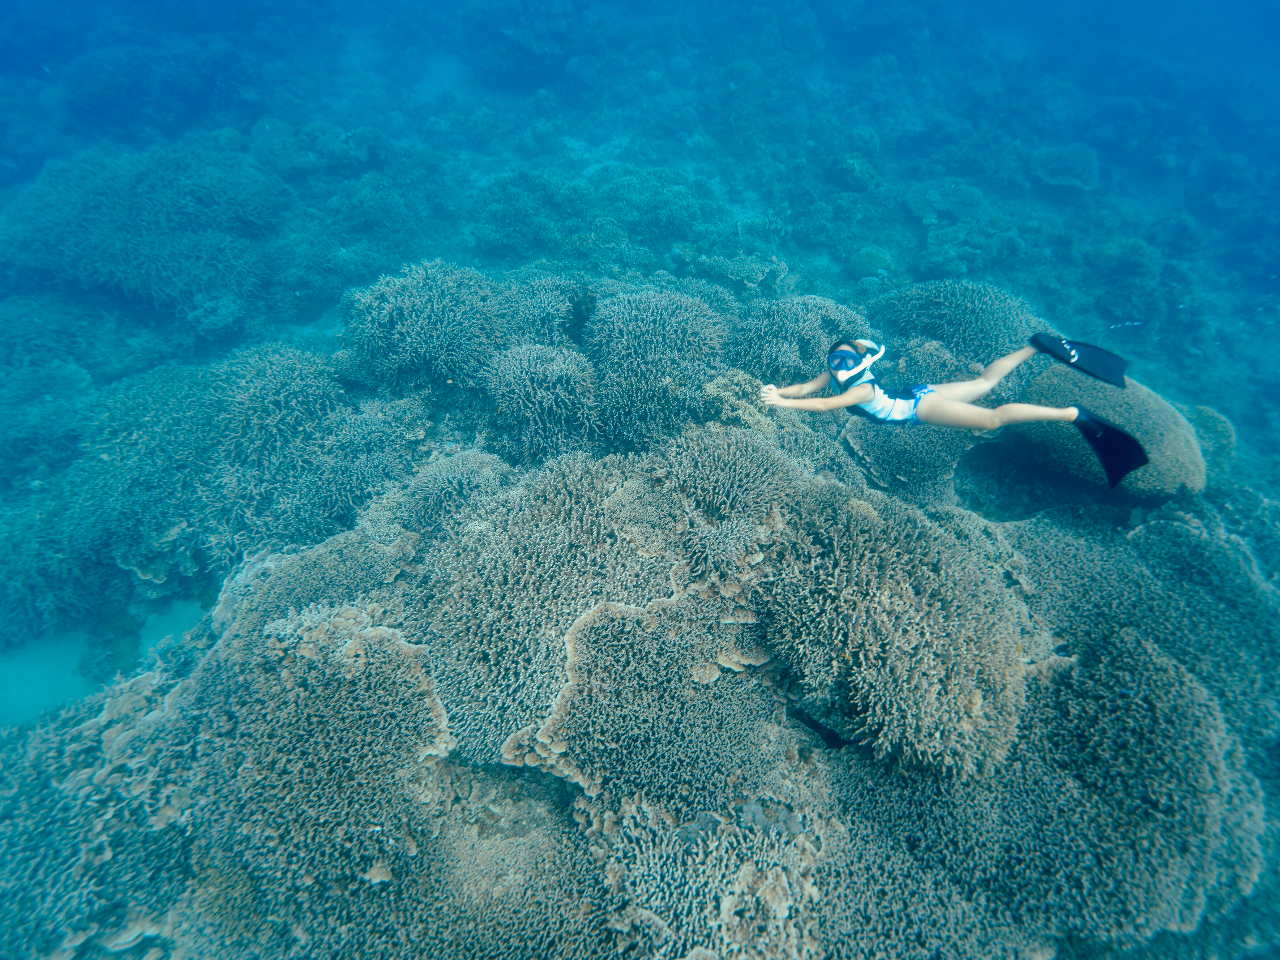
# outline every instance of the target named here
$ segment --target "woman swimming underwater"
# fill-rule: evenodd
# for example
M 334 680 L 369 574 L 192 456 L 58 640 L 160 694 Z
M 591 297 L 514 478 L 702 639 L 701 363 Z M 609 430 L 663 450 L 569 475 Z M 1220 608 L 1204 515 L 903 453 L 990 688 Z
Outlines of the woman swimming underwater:
M 1079 405 L 1057 408 L 1025 403 L 1008 403 L 992 408 L 977 406 L 974 402 L 987 395 L 1010 372 L 1039 352 L 1044 352 L 1086 373 L 1123 387 L 1124 361 L 1110 353 L 1088 345 L 1037 335 L 1030 345 L 990 363 L 975 380 L 912 386 L 908 391 L 889 393 L 876 380 L 870 367 L 883 356 L 885 349 L 866 339 L 841 339 L 834 344 L 827 358 L 828 370 L 808 382 L 779 388 L 770 383 L 761 387 L 761 401 L 768 405 L 823 412 L 844 407 L 881 425 L 931 424 L 962 429 L 988 431 L 1013 423 L 1056 421 L 1074 423 L 1096 453 L 1113 488 L 1130 472 L 1149 461 L 1139 442 L 1122 429 Z M 829 385 L 835 392 L 834 396 L 810 397 Z

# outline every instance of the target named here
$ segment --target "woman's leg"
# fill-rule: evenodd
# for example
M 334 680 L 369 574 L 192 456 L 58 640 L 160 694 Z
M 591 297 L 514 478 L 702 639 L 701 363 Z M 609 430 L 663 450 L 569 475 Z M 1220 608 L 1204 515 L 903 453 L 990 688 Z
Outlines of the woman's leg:
M 916 409 L 916 415 L 919 421 L 944 426 L 976 430 L 993 430 L 1005 425 L 1015 423 L 1052 421 L 1073 422 L 1077 414 L 1077 407 L 1056 408 L 1022 403 L 1009 403 L 990 409 L 951 399 L 935 388 L 934 392 L 921 396 Z
M 1035 347 L 1028 346 L 990 363 L 977 378 L 972 380 L 933 385 L 936 393 L 948 399 L 970 403 L 986 395 L 1006 376 L 1022 363 L 1038 353 Z

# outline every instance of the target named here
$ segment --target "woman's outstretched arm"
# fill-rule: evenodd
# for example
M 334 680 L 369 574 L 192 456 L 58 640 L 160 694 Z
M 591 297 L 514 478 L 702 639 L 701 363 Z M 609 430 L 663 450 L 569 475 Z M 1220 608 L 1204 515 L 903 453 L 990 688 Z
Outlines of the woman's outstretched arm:
M 765 385 L 775 390 L 779 396 L 786 398 L 798 398 L 808 396 L 826 387 L 830 381 L 832 375 L 828 372 L 824 372 L 814 379 L 804 383 L 778 388 L 771 384 Z
M 819 412 L 827 411 L 869 401 L 873 394 L 873 388 L 868 383 L 850 388 L 837 396 L 823 397 L 787 396 L 785 392 L 771 385 L 764 385 L 761 389 L 761 401 L 767 405 Z M 795 391 L 805 384 L 785 389 Z

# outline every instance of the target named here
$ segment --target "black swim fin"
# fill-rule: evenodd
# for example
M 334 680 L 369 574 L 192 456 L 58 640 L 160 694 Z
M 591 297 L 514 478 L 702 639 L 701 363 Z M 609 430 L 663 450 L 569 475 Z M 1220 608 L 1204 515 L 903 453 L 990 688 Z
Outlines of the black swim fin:
M 1046 333 L 1038 333 L 1030 338 L 1030 344 L 1038 350 L 1071 367 L 1095 378 L 1121 388 L 1125 388 L 1125 371 L 1129 362 L 1117 355 L 1099 347 L 1050 335 Z
M 1074 423 L 1096 454 L 1104 470 L 1110 487 L 1115 488 L 1127 474 L 1148 463 L 1149 458 L 1138 440 L 1114 424 L 1077 404 L 1078 414 Z

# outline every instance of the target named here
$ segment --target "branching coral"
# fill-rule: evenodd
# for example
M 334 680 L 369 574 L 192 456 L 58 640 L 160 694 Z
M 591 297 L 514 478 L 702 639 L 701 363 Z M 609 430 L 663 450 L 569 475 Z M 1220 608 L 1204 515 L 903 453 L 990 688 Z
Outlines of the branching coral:
M 385 276 L 373 285 L 348 292 L 343 302 L 348 316 L 343 338 L 346 349 L 344 359 L 350 374 L 375 384 L 400 387 L 440 384 L 449 379 L 467 380 L 475 376 L 493 354 L 501 327 L 494 300 L 495 292 L 487 278 L 473 270 L 456 267 L 437 260 L 405 267 L 398 277 Z
M 43 270 L 80 285 L 99 286 L 170 309 L 193 310 L 201 300 L 228 297 L 243 301 L 262 280 L 263 239 L 274 230 L 286 204 L 284 185 L 244 157 L 184 146 L 157 146 L 141 153 L 87 151 L 70 160 L 51 163 L 6 214 L 0 236 L 3 257 L 28 269 Z
M 1134 944 L 1162 929 L 1186 931 L 1252 887 L 1260 864 L 1260 810 L 1257 782 L 1242 766 L 1238 745 L 1225 730 L 1211 697 L 1187 674 L 1133 634 L 1098 639 L 1077 659 L 1060 658 L 1043 663 L 1029 686 L 1022 735 L 1008 762 L 987 781 L 953 784 L 926 778 L 895 778 L 851 768 L 842 789 L 843 802 L 888 835 L 902 838 L 922 869 L 947 876 L 972 902 L 997 901 L 1027 937 L 1043 939 L 1071 936 L 1093 943 Z
M 595 429 L 595 376 L 591 363 L 577 352 L 538 345 L 527 345 L 513 348 L 497 356 L 482 374 L 482 381 L 495 406 L 494 421 L 499 430 L 494 445 L 521 462 L 534 462 L 583 446 Z
M 886 498 L 869 494 L 867 500 L 851 499 L 831 511 L 810 517 L 774 563 L 766 623 L 769 646 L 792 663 L 818 700 L 830 702 L 847 734 L 872 743 L 878 755 L 900 755 L 909 760 L 937 765 L 961 775 L 988 773 L 1003 760 L 1014 740 L 1023 688 L 1020 642 L 1029 622 L 1019 600 L 954 538 L 913 509 Z
M 217 420 L 217 432 L 222 444 L 221 455 L 228 461 L 260 467 L 286 457 L 285 469 L 297 469 L 308 448 L 319 439 L 322 423 L 342 405 L 342 393 L 323 358 L 296 349 L 284 347 L 271 350 L 247 351 L 214 368 L 210 393 L 226 396 Z
M 702 301 L 676 293 L 639 289 L 601 301 L 587 329 L 586 350 L 596 366 L 601 426 L 608 437 L 631 444 L 650 442 L 677 431 L 683 423 L 693 419 L 702 402 L 701 385 L 708 377 L 708 366 L 718 349 L 723 332 L 720 318 Z
M 56 501 L 33 498 L 25 506 L 26 516 L 7 526 L 16 605 L 33 616 L 32 626 L 48 627 L 137 583 L 161 584 L 176 574 L 224 573 L 248 551 L 319 541 L 352 523 L 360 506 L 392 480 L 407 479 L 421 437 L 422 408 L 416 399 L 369 401 L 357 409 L 343 393 L 324 359 L 290 348 L 267 345 L 204 368 L 171 368 L 122 381 L 100 392 L 85 410 L 85 454 L 58 479 Z M 76 580 L 84 585 L 85 595 L 71 600 Z M 41 532 L 34 538 L 26 533 L 34 524 Z
M 795 495 L 801 475 L 797 465 L 778 450 L 774 444 L 749 432 L 737 430 L 720 433 L 701 433 L 675 440 L 662 449 L 662 457 L 669 469 L 672 486 L 688 497 L 694 507 L 712 521 L 741 516 L 760 523 L 771 507 L 782 504 Z
M 824 371 L 827 351 L 838 337 L 868 337 L 870 333 L 865 318 L 855 311 L 822 297 L 804 296 L 756 302 L 735 325 L 726 340 L 726 360 L 766 383 L 785 385 L 811 379 Z

